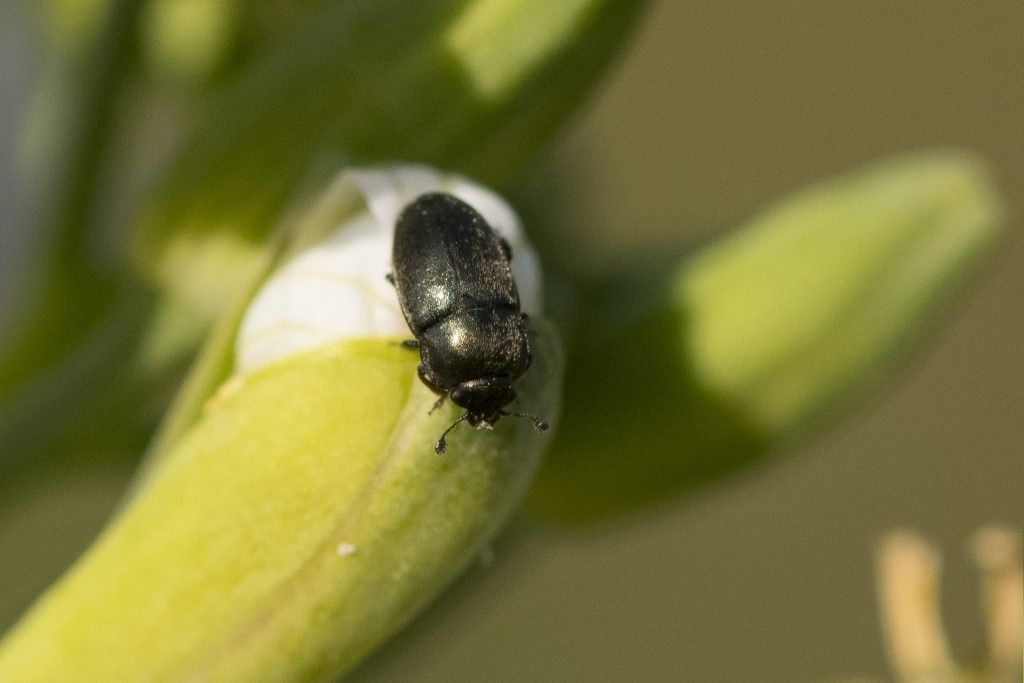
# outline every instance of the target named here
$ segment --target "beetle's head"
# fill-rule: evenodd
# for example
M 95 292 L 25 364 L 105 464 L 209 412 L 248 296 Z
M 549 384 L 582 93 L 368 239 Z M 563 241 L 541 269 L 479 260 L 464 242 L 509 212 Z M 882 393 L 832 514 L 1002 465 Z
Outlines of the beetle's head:
M 468 421 L 473 427 L 490 429 L 500 417 L 516 416 L 531 420 L 538 431 L 547 431 L 548 423 L 534 416 L 520 413 L 505 411 L 504 407 L 516 399 L 516 395 L 511 379 L 507 374 L 493 377 L 468 381 L 461 384 L 450 393 L 450 397 L 454 403 L 466 409 L 462 416 L 446 429 L 435 446 L 435 452 L 441 455 L 446 449 L 446 438 L 448 433 L 463 421 Z
M 502 408 L 515 400 L 516 396 L 511 379 L 507 374 L 464 382 L 459 385 L 451 392 L 450 397 L 454 403 L 466 409 L 468 415 L 467 419 L 473 427 L 488 428 L 494 424 L 500 416 Z

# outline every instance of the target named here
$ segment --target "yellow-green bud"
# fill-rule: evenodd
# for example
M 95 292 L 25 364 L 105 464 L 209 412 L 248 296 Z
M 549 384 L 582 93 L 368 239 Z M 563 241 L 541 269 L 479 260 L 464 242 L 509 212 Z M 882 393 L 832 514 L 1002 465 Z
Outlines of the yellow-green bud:
M 40 601 L 0 646 L 0 680 L 38 681 L 183 680 L 333 680 L 406 623 L 479 554 L 523 496 L 547 440 L 525 420 L 503 420 L 492 430 L 464 429 L 452 434 L 446 456 L 435 456 L 432 445 L 459 410 L 452 404 L 430 414 L 436 396 L 416 378 L 417 355 L 399 346 L 393 319 L 363 313 L 398 305 L 385 280 L 390 254 L 390 224 L 374 221 L 388 201 L 397 208 L 423 190 L 438 189 L 476 197 L 479 210 L 511 233 L 528 263 L 528 245 L 515 232 L 516 217 L 497 196 L 465 180 L 424 168 L 344 173 L 307 218 L 347 214 L 338 224 L 298 225 L 299 246 L 257 293 L 240 317 L 243 335 L 228 336 L 207 353 L 235 359 L 216 392 L 192 392 L 187 399 L 196 402 L 163 441 L 158 460 L 128 505 L 82 560 Z M 516 383 L 520 399 L 533 412 L 554 417 L 558 407 L 562 354 L 556 333 L 541 317 L 532 317 L 533 367 Z M 302 333 L 313 327 L 329 334 L 315 343 L 266 324 L 286 322 L 292 312 Z M 524 285 L 525 299 L 539 303 L 539 279 Z M 363 299 L 338 292 L 337 280 L 362 293 Z M 302 307 L 287 307 L 288 291 L 301 293 Z M 389 294 L 394 304 L 374 299 Z
M 574 336 L 578 343 L 570 355 L 565 415 L 531 501 L 551 514 L 576 518 L 609 515 L 653 502 L 748 463 L 815 422 L 827 410 L 878 382 L 906 352 L 998 235 L 1000 209 L 987 175 L 975 160 L 952 154 L 932 154 L 896 160 L 800 193 L 684 263 L 670 278 L 658 302 L 631 300 L 628 315 L 596 317 Z

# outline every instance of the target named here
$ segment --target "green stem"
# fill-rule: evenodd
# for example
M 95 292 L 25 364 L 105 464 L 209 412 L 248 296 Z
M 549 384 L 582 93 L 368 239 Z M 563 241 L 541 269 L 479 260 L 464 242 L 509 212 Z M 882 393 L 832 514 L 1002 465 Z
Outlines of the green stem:
M 47 237 L 34 294 L 26 298 L 32 304 L 24 310 L 0 357 L 0 395 L 5 395 L 32 376 L 49 367 L 74 349 L 112 308 L 116 297 L 114 277 L 91 261 L 93 222 L 101 204 L 104 162 L 113 137 L 117 96 L 131 70 L 134 51 L 131 46 L 141 6 L 140 0 L 116 0 L 109 7 L 100 31 L 81 54 L 55 59 L 52 78 L 60 92 L 54 99 L 60 102 L 63 116 L 51 134 L 59 140 L 46 164 L 51 174 L 44 195 L 48 201 L 41 211 L 40 227 Z M 72 62 L 68 68 L 59 64 L 66 59 Z

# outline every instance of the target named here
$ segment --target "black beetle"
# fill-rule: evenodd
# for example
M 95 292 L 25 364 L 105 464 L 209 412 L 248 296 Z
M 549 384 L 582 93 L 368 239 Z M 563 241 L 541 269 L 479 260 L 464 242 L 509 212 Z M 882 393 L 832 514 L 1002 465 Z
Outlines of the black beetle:
M 435 453 L 445 452 L 447 434 L 463 420 L 478 428 L 491 428 L 503 415 L 530 418 L 539 432 L 548 429 L 547 423 L 533 416 L 503 410 L 517 397 L 512 383 L 527 370 L 531 362 L 526 315 L 520 311 L 520 302 L 510 263 L 511 250 L 473 207 L 448 193 L 423 194 L 405 207 L 397 220 L 392 251 L 393 273 L 388 277 L 397 290 L 400 306 L 414 338 L 403 345 L 420 350 L 419 377 L 439 396 L 435 409 L 448 396 L 466 412 L 447 428 L 435 445 Z

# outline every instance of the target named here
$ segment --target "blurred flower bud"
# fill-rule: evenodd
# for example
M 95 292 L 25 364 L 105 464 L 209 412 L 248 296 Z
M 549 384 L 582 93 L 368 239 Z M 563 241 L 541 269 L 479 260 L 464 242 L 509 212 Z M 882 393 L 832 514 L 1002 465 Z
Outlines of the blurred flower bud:
M 700 252 L 671 276 L 654 307 L 632 298 L 628 313 L 595 318 L 578 333 L 579 346 L 570 353 L 566 390 L 566 414 L 536 487 L 533 503 L 552 515 L 574 517 L 600 516 L 631 509 L 660 499 L 749 462 L 813 424 L 831 408 L 877 384 L 908 351 L 998 236 L 999 205 L 986 174 L 973 159 L 940 154 L 899 160 L 806 191 L 765 213 L 739 232 Z

